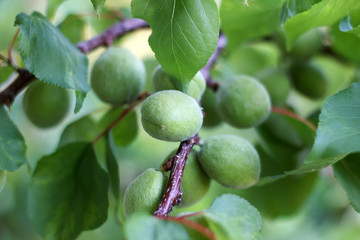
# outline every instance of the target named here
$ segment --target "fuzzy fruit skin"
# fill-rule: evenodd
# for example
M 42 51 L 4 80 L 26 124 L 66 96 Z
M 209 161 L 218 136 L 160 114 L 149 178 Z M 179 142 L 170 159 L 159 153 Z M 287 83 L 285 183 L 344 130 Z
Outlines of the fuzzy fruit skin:
M 277 106 L 281 106 L 285 103 L 288 96 L 290 92 L 290 81 L 286 73 L 278 69 L 275 69 L 271 68 L 273 69 L 268 69 L 263 72 L 260 74 L 258 76 L 259 81 L 264 85 L 268 92 L 270 96 L 272 104 Z
M 220 115 L 223 120 L 234 127 L 241 128 L 248 128 L 257 126 L 266 120 L 270 114 L 271 104 L 270 98 L 268 92 L 262 84 L 254 78 L 247 76 L 238 75 L 221 84 L 217 92 L 217 108 Z
M 111 47 L 104 52 L 97 60 L 94 65 L 91 74 L 91 85 L 93 90 L 102 101 L 115 105 L 119 105 L 132 102 L 144 87 L 146 76 L 144 63 L 129 51 L 123 48 L 117 47 Z
M 148 169 L 140 175 L 135 178 L 128 186 L 125 192 L 124 199 L 124 213 L 127 218 L 133 213 L 137 211 L 142 211 L 147 212 L 151 214 L 155 211 L 161 199 L 163 192 L 165 185 L 166 187 L 165 179 L 162 173 L 154 169 Z
M 222 120 L 217 110 L 216 105 L 216 95 L 212 89 L 206 88 L 201 100 L 201 106 L 202 106 L 205 113 L 203 124 L 204 127 L 214 127 L 218 125 L 222 122 Z
M 70 100 L 69 95 L 66 89 L 53 85 L 43 83 L 39 79 L 30 85 L 26 90 L 23 99 L 23 108 L 26 115 L 32 123 L 38 127 L 42 128 L 46 128 L 54 126 L 62 121 L 67 114 L 70 106 Z
M 294 87 L 300 92 L 306 96 L 315 99 L 321 98 L 325 95 L 326 91 L 326 79 L 324 75 L 319 68 L 309 63 L 295 63 L 291 65 L 289 70 L 289 74 Z
M 165 90 L 156 93 L 147 98 L 144 102 L 141 108 L 141 119 L 144 130 L 151 136 L 160 140 L 176 142 L 185 140 L 193 136 L 198 132 L 202 125 L 203 117 L 201 110 L 194 98 L 191 97 L 179 91 L 173 90 Z
M 186 207 L 190 206 L 194 204 L 204 197 L 204 195 L 208 192 L 210 185 L 211 180 L 204 171 L 198 161 L 197 152 L 193 149 L 188 156 L 183 175 L 181 186 L 181 190 L 183 193 L 180 204 L 179 203 L 178 207 Z M 175 150 L 165 159 L 164 164 L 170 157 L 174 156 L 177 150 Z
M 260 161 L 259 156 L 256 150 L 252 145 L 252 144 L 245 139 L 234 135 L 217 135 L 209 138 L 204 142 L 199 155 L 199 160 L 203 168 L 209 177 L 215 180 L 226 187 L 239 189 L 248 187 L 255 184 L 258 180 L 260 175 Z
M 153 87 L 155 91 L 170 90 L 179 90 L 174 83 L 175 79 L 174 79 L 165 72 L 161 66 L 158 66 L 154 71 L 153 73 L 152 80 Z M 204 92 L 206 87 L 206 83 L 204 78 L 201 72 L 199 71 L 190 82 L 188 86 L 188 90 L 185 93 L 193 98 L 198 101 L 200 100 Z

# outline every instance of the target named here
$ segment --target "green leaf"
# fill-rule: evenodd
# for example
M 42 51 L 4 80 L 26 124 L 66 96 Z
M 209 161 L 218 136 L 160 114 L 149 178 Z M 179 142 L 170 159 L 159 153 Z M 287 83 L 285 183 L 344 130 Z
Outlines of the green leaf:
M 360 37 L 360 25 L 354 28 L 351 22 L 351 17 L 348 15 L 341 20 L 339 24 L 339 28 L 341 32 L 344 32 L 356 35 L 356 36 Z
M 306 32 L 311 29 L 322 26 L 331 25 L 341 19 L 345 16 L 352 10 L 356 9 L 360 7 L 360 1 L 356 0 L 349 0 L 345 1 L 341 0 L 324 0 L 314 5 L 308 10 L 297 15 L 287 20 L 284 26 L 287 38 L 286 40 L 287 44 L 287 48 L 290 49 L 295 39 L 301 34 Z
M 109 175 L 110 181 L 110 187 L 115 198 L 118 203 L 120 200 L 120 177 L 118 161 L 117 162 L 118 157 L 118 153 L 112 136 L 112 132 L 109 132 L 108 137 L 107 135 L 106 154 L 106 163 Z
M 12 67 L 10 66 L 0 66 L 0 84 L 6 81 L 14 71 Z
M 91 0 L 91 1 L 93 5 L 95 10 L 96 10 L 97 14 L 97 15 L 100 19 L 100 16 L 101 12 L 106 0 Z
M 290 172 L 290 174 L 295 174 L 317 170 L 335 163 L 344 157 L 348 154 L 360 151 L 360 127 L 359 123 L 360 115 L 360 82 L 353 84 L 351 87 L 329 97 L 325 102 L 322 107 L 319 124 L 316 136 L 315 142 L 309 155 L 300 169 Z
M 0 170 L 0 192 L 4 189 L 6 182 L 6 171 L 4 170 Z
M 281 23 L 282 26 L 287 20 L 288 19 L 297 14 L 307 10 L 308 9 L 313 5 L 322 0 L 304 0 L 300 1 L 296 0 L 286 0 L 283 4 L 280 15 Z
M 42 81 L 62 87 L 76 90 L 76 101 L 75 112 L 78 112 L 86 95 L 90 88 L 87 82 L 87 72 L 88 62 L 87 57 L 83 54 L 54 26 L 43 16 L 39 12 L 34 12 L 31 16 L 21 13 L 16 17 L 15 25 L 19 26 L 21 30 L 21 35 L 19 43 L 20 54 L 29 71 Z
M 59 147 L 62 147 L 70 143 L 77 142 L 91 142 L 96 138 L 99 133 L 98 127 L 94 120 L 89 116 L 85 116 L 69 124 L 64 130 L 60 138 L 59 145 Z
M 90 24 L 98 34 L 102 33 L 103 32 L 108 28 L 112 26 L 121 21 L 121 15 L 120 15 L 118 10 L 109 9 L 103 6 L 100 17 L 102 19 L 96 18 L 91 18 L 90 20 Z M 131 17 L 132 16 L 129 17 L 125 16 L 126 19 L 130 19 Z M 124 13 L 121 9 L 121 14 L 125 14 Z M 130 8 L 126 11 L 130 12 Z
M 235 240 L 238 239 L 254 240 L 261 239 L 261 235 L 262 221 L 261 217 L 258 211 L 247 201 L 235 195 L 229 194 L 225 194 L 217 197 L 210 207 L 203 211 L 204 215 L 207 219 L 211 228 L 216 235 L 220 232 L 224 231 L 227 237 L 223 239 Z M 222 229 L 217 229 L 219 225 Z
M 24 139 L 20 132 L 16 126 L 11 120 L 9 116 L 4 107 L 4 106 L 0 105 L 0 168 L 9 171 L 13 171 L 17 170 L 20 166 L 26 162 L 26 147 Z
M 115 145 L 118 146 L 125 147 L 129 145 L 136 139 L 138 132 L 138 127 L 136 114 L 135 110 L 129 113 L 117 123 L 115 127 L 112 128 L 111 132 L 111 136 L 113 137 Z M 112 123 L 121 115 L 125 108 L 123 107 L 118 107 L 108 111 L 100 121 L 99 125 L 101 130 L 105 129 Z
M 28 206 L 30 218 L 35 226 L 46 239 L 55 239 L 60 240 L 75 239 L 82 231 L 96 228 L 102 224 L 107 219 L 108 203 L 108 178 L 106 172 L 98 165 L 92 145 L 87 143 L 73 143 L 59 149 L 54 153 L 41 159 L 38 164 L 32 175 L 28 195 Z
M 205 66 L 208 60 L 216 48 L 219 34 L 219 20 L 217 4 L 212 0 L 203 0 L 199 1 L 187 0 L 132 0 L 132 13 L 134 17 L 141 18 L 148 22 L 152 29 L 152 33 L 149 39 L 149 43 L 157 59 L 165 71 L 170 75 L 178 79 L 184 87 L 194 76 L 201 68 Z
M 125 232 L 128 240 L 137 240 L 141 239 L 152 240 L 189 240 L 189 236 L 185 230 L 182 226 L 176 223 L 162 220 L 158 218 L 140 213 L 134 213 L 126 223 L 125 228 Z
M 49 19 L 53 17 L 55 15 L 56 11 L 59 6 L 60 5 L 67 0 L 48 0 L 47 14 L 46 15 Z
M 262 0 L 250 1 L 247 6 L 243 1 L 235 0 L 223 0 L 222 3 L 220 12 L 222 29 L 228 38 L 229 44 L 231 46 L 243 41 L 250 39 L 258 38 L 273 33 L 280 25 L 280 21 L 279 17 L 281 6 L 281 0 Z
M 80 15 L 76 15 L 70 14 L 72 15 L 68 15 L 65 19 L 58 27 L 61 31 L 65 37 L 66 37 L 74 44 L 79 42 L 82 40 L 84 29 L 85 23 L 83 20 Z
M 335 176 L 345 190 L 353 206 L 356 211 L 360 212 L 360 154 L 359 153 L 355 154 L 351 154 L 344 159 L 337 163 L 333 167 Z

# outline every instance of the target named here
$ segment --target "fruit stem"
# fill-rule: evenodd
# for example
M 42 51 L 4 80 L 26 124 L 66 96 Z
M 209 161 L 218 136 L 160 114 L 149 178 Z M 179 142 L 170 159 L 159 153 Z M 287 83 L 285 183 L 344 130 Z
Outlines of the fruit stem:
M 210 71 L 216 62 L 217 59 L 221 54 L 225 48 L 227 43 L 227 40 L 225 36 L 221 33 L 220 33 L 218 41 L 216 50 L 210 58 L 206 66 L 201 69 L 201 73 L 202 73 L 206 81 L 208 87 L 212 89 L 214 91 L 216 91 L 219 86 L 219 83 L 212 81 L 210 74 Z
M 171 168 L 171 170 L 169 179 L 165 194 L 163 196 L 159 205 L 154 213 L 154 216 L 163 218 L 168 216 L 174 206 L 180 203 L 182 194 L 180 187 L 182 181 L 183 173 L 188 156 L 194 145 L 200 142 L 200 138 L 197 133 L 196 135 L 192 137 L 187 140 L 181 142 L 179 147 L 175 155 L 168 160 L 163 166 L 164 170 L 167 171 Z
M 137 98 L 126 108 L 123 111 L 115 120 L 111 123 L 94 139 L 92 143 L 93 145 L 97 143 L 102 137 L 114 127 L 129 113 L 142 101 L 147 98 L 151 94 L 148 92 L 144 92 L 140 94 L 139 94 Z

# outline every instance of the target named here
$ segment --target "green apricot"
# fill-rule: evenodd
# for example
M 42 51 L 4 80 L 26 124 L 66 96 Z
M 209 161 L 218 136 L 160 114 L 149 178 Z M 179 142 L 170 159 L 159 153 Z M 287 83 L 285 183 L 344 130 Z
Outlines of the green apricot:
M 208 127 L 212 127 L 216 126 L 222 122 L 221 117 L 220 117 L 216 107 L 216 95 L 212 89 L 206 88 L 201 100 L 201 106 L 203 107 L 203 111 L 205 114 L 203 122 L 203 126 Z
M 181 189 L 183 193 L 179 207 L 187 207 L 192 205 L 199 201 L 208 192 L 210 185 L 210 178 L 206 174 L 198 161 L 197 156 L 197 152 L 193 149 L 188 156 L 184 171 L 181 185 Z M 176 151 L 175 149 L 165 160 L 164 163 L 171 157 L 175 155 Z
M 67 113 L 69 109 L 70 105 L 70 100 L 69 95 L 66 89 L 59 87 L 54 85 L 46 84 L 38 80 L 35 81 L 26 90 L 23 99 L 23 108 L 26 115 L 33 124 L 41 128 L 51 127 L 57 124 L 63 120 Z
M 179 91 L 173 90 L 165 90 L 156 93 L 147 98 L 144 102 L 141 109 L 141 119 L 144 130 L 150 135 L 155 138 L 162 140 L 176 142 L 185 140 L 193 136 L 198 132 L 202 125 L 203 117 L 201 110 L 195 99 Z
M 215 180 L 226 187 L 235 188 L 246 188 L 254 184 L 258 181 L 260 174 L 260 161 L 259 156 L 256 150 L 252 145 L 252 144 L 245 139 L 234 135 L 217 135 L 209 138 L 204 142 L 199 155 L 199 160 L 201 165 L 209 177 Z
M 177 80 L 173 78 L 165 72 L 161 66 L 159 66 L 154 70 L 152 78 L 153 87 L 155 91 L 170 90 L 179 90 L 176 85 Z M 187 90 L 185 93 L 190 96 L 194 98 L 195 100 L 199 101 L 204 92 L 206 87 L 206 83 L 204 78 L 201 72 L 199 71 L 190 82 Z
M 217 92 L 217 102 L 216 106 L 221 117 L 224 121 L 235 127 L 244 128 L 254 127 L 265 121 L 268 117 L 270 112 L 271 106 L 270 98 L 268 92 L 262 84 L 254 78 L 242 75 L 238 75 L 222 83 L 221 84 Z
M 123 203 L 125 217 L 129 217 L 133 213 L 137 211 L 142 211 L 150 213 L 153 213 L 156 209 L 161 199 L 165 186 L 165 179 L 162 173 L 154 169 L 148 169 L 140 175 L 135 178 L 128 186 L 125 192 L 124 199 L 124 205 Z
M 267 69 L 259 74 L 258 77 L 259 81 L 264 85 L 268 92 L 270 96 L 272 104 L 277 106 L 281 106 L 285 103 L 290 91 L 290 83 L 286 73 L 278 69 L 276 69 L 270 68 L 272 69 Z
M 296 39 L 289 54 L 290 54 L 291 57 L 298 59 L 307 59 L 314 55 L 315 54 L 320 51 L 323 46 L 321 37 L 317 29 L 312 29 L 301 35 Z
M 102 101 L 115 105 L 119 105 L 129 103 L 135 99 L 142 89 L 145 83 L 146 77 L 144 63 L 129 51 L 123 48 L 117 47 L 111 47 L 104 52 L 97 60 L 94 65 L 91 74 L 91 85 L 93 90 Z
M 215 180 L 226 187 L 235 188 L 246 188 L 254 184 L 258 181 L 260 174 L 260 161 L 259 156 L 256 150 L 252 145 L 252 144 L 245 139 L 234 135 L 217 135 L 209 138 L 204 142 L 199 155 L 199 160 L 201 165 L 209 177 Z
M 310 63 L 293 63 L 290 67 L 289 71 L 289 75 L 294 87 L 301 93 L 310 98 L 317 99 L 321 98 L 325 95 L 327 86 L 326 79 L 324 75 L 319 68 L 314 65 Z

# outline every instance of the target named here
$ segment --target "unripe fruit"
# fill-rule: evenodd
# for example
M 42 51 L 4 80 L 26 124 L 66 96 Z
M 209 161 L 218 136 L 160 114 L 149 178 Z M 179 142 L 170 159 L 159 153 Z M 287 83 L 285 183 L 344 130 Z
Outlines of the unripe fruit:
M 101 100 L 114 105 L 118 105 L 132 102 L 141 91 L 145 82 L 146 77 L 144 63 L 129 51 L 125 49 L 117 47 L 111 47 L 104 52 L 97 60 L 94 65 L 91 74 L 91 85 L 94 91 Z
M 141 109 L 142 118 L 141 119 L 143 127 L 148 134 L 157 139 L 176 142 L 185 140 L 195 135 L 201 127 L 202 125 L 203 118 L 201 110 L 196 101 L 191 97 L 179 91 L 173 90 L 164 90 L 156 93 L 147 98 L 144 102 Z
M 176 79 L 173 78 L 166 73 L 161 66 L 159 66 L 154 70 L 153 74 L 152 79 L 153 86 L 155 91 L 170 90 L 179 90 L 176 85 Z M 188 86 L 188 90 L 185 93 L 190 96 L 194 98 L 195 100 L 199 101 L 204 92 L 206 87 L 206 83 L 204 78 L 201 72 L 198 72 L 190 82 Z
M 210 186 L 210 178 L 206 174 L 198 161 L 197 156 L 197 152 L 193 149 L 188 156 L 185 168 L 183 173 L 183 177 L 181 185 L 181 191 L 183 192 L 179 206 L 180 207 L 185 207 L 190 206 L 194 204 L 204 197 L 208 190 Z M 164 160 L 166 161 L 176 153 L 176 149 Z
M 323 46 L 322 44 L 322 40 L 320 34 L 317 29 L 312 29 L 299 36 L 295 41 L 290 52 L 290 56 L 294 58 L 301 59 L 305 59 L 309 58 L 315 54 L 320 51 L 320 50 Z
M 203 111 L 205 114 L 203 124 L 203 126 L 208 127 L 212 127 L 216 126 L 221 123 L 221 119 L 217 110 L 216 105 L 216 95 L 211 89 L 207 88 L 206 89 L 201 100 L 201 106 L 203 107 Z
M 124 199 L 124 213 L 126 217 L 137 211 L 142 211 L 150 213 L 153 213 L 156 209 L 161 199 L 165 185 L 165 181 L 164 177 L 162 173 L 154 169 L 148 169 L 137 177 L 130 183 L 125 192 Z
M 240 137 L 233 135 L 219 135 L 217 136 L 212 136 L 205 141 L 200 151 L 199 158 L 201 165 L 209 177 L 215 180 L 226 187 L 235 188 L 245 188 L 254 184 L 258 181 L 260 174 L 260 160 L 257 152 L 250 142 Z
M 268 92 L 270 96 L 272 104 L 277 106 L 281 106 L 285 103 L 290 91 L 290 83 L 288 78 L 286 74 L 282 71 L 278 69 L 267 69 L 259 74 L 258 77 L 259 81 L 264 85 Z
M 289 71 L 289 75 L 294 86 L 298 91 L 307 96 L 311 98 L 316 99 L 320 98 L 324 96 L 326 92 L 326 79 L 324 75 L 319 68 L 312 64 L 306 63 L 295 63 L 291 65 Z
M 66 115 L 68 111 L 70 106 L 70 102 L 69 95 L 66 89 L 54 85 L 46 84 L 38 80 L 31 84 L 26 90 L 23 99 L 23 108 L 25 113 L 31 122 L 38 127 L 45 128 L 53 126 L 61 122 Z
M 244 128 L 254 127 L 265 121 L 269 115 L 271 107 L 270 99 L 269 95 L 264 86 L 255 79 L 248 76 L 243 76 L 236 76 L 221 84 L 217 92 L 217 108 L 222 119 L 226 122 L 235 127 Z

